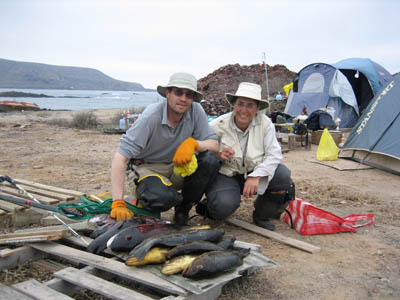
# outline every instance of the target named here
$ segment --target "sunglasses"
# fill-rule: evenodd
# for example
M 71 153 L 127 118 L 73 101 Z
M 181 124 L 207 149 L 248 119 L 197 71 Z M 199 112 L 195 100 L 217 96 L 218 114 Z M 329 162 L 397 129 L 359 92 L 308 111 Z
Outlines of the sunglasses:
M 257 107 L 257 104 L 255 103 L 250 102 L 248 103 L 243 102 L 239 101 L 236 101 L 235 106 L 242 108 L 246 108 L 251 110 Z
M 173 90 L 172 90 L 175 95 L 179 97 L 185 94 L 185 95 L 187 99 L 194 99 L 195 92 L 191 91 L 186 91 L 186 92 L 182 89 L 177 88 L 173 88 Z

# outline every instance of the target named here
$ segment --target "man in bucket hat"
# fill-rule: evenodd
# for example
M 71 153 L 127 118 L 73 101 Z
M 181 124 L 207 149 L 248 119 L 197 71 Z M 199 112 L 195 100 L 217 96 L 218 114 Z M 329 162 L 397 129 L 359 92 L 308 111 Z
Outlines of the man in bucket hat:
M 214 120 L 210 124 L 220 140 L 220 151 L 218 156 L 222 161 L 222 165 L 216 178 L 206 192 L 207 198 L 197 205 L 196 210 L 200 215 L 204 215 L 212 219 L 220 220 L 225 219 L 232 214 L 240 206 L 241 196 L 248 198 L 257 195 L 254 205 L 253 220 L 256 225 L 274 231 L 274 224 L 270 222 L 270 218 L 278 218 L 290 201 L 294 199 L 294 184 L 290 177 L 290 171 L 281 163 L 282 159 L 281 149 L 276 137 L 274 125 L 262 110 L 268 107 L 268 102 L 261 98 L 261 87 L 257 84 L 246 82 L 241 82 L 235 94 L 225 94 L 225 98 L 233 108 L 232 112 L 223 115 Z
M 110 215 L 118 221 L 130 218 L 134 215 L 126 206 L 124 199 L 125 175 L 127 169 L 127 184 L 135 191 L 137 200 L 144 208 L 154 212 L 163 212 L 175 206 L 175 223 L 186 224 L 191 206 L 199 202 L 207 186 L 215 177 L 220 166 L 220 162 L 216 155 L 219 149 L 218 139 L 208 123 L 206 114 L 199 102 L 202 98 L 202 94 L 197 90 L 197 80 L 193 75 L 181 72 L 172 75 L 167 85 L 157 87 L 157 92 L 167 100 L 149 105 L 123 136 L 113 159 L 111 175 L 113 202 Z M 182 194 L 177 193 L 182 189 Z

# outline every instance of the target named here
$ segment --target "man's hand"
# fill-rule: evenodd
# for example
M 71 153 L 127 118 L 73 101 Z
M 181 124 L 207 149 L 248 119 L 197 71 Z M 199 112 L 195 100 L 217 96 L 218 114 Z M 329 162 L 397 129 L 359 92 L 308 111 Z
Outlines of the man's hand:
M 189 137 L 181 143 L 181 144 L 177 149 L 174 156 L 173 161 L 174 165 L 177 166 L 182 166 L 190 162 L 195 151 L 198 149 L 199 145 L 197 141 L 193 138 Z
M 243 190 L 243 197 L 247 198 L 246 199 L 251 197 L 257 194 L 260 177 L 248 177 L 246 181 L 245 182 Z
M 124 220 L 129 219 L 133 217 L 133 212 L 127 208 L 124 200 L 114 200 L 112 204 L 112 209 L 110 213 L 110 217 L 115 218 L 117 222 Z
M 223 148 L 222 151 L 219 152 L 218 155 L 219 158 L 224 161 L 230 161 L 233 157 L 235 153 L 235 151 L 231 148 Z

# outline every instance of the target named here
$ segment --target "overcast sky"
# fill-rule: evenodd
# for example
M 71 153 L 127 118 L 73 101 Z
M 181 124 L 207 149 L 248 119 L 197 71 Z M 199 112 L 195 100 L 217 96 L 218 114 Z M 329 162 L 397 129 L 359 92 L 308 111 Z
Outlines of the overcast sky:
M 140 83 L 147 88 L 155 88 L 160 84 L 166 84 L 171 73 L 187 70 L 199 79 L 227 64 L 253 65 L 262 62 L 262 53 L 266 52 L 266 63 L 270 65 L 282 64 L 295 73 L 306 65 L 316 62 L 334 63 L 350 57 L 368 57 L 380 64 L 392 73 L 400 72 L 400 38 L 398 33 L 400 26 L 400 0 L 394 0 L 229 0 L 108 0 L 0 0 L 0 58 L 57 65 L 95 68 L 116 79 Z

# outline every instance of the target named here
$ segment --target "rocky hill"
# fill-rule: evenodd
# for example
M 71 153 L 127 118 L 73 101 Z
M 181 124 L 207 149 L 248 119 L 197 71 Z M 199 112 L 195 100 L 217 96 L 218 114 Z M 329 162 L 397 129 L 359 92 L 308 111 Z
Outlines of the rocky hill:
M 246 81 L 256 83 L 262 85 L 262 98 L 267 99 L 266 84 L 266 77 L 265 68 L 258 64 L 247 66 L 242 66 L 238 64 L 231 64 L 222 67 L 211 73 L 198 81 L 199 89 L 203 94 L 206 101 L 203 105 L 208 115 L 218 115 L 230 111 L 229 105 L 224 98 L 224 93 L 235 93 L 240 82 Z M 269 94 L 271 100 L 279 92 L 284 96 L 283 86 L 291 82 L 297 73 L 288 70 L 284 65 L 278 65 L 272 66 L 267 65 Z M 271 111 L 277 110 L 282 111 L 282 106 L 286 101 L 271 101 Z
M 28 62 L 22 62 L 3 59 L 0 59 L 0 88 L 43 89 L 66 89 L 89 90 L 110 90 L 133 91 L 147 91 L 142 85 L 138 83 L 127 82 L 114 79 L 95 69 L 78 67 L 60 66 Z

